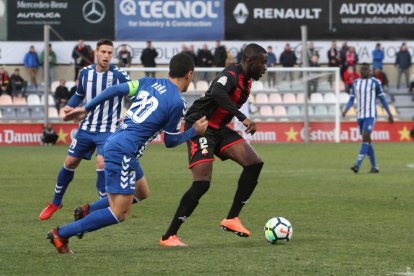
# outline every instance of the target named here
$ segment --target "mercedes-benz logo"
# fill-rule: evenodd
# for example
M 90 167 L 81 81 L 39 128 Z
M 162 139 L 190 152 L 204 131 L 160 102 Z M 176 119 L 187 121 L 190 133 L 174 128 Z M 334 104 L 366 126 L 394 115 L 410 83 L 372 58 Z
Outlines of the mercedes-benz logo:
M 83 5 L 82 12 L 84 19 L 88 22 L 92 24 L 95 24 L 101 22 L 104 18 L 106 14 L 106 9 L 103 3 L 99 0 L 89 0 Z
M 246 21 L 249 14 L 249 12 L 245 4 L 243 3 L 238 3 L 233 11 L 233 14 L 235 19 L 238 24 L 244 24 Z

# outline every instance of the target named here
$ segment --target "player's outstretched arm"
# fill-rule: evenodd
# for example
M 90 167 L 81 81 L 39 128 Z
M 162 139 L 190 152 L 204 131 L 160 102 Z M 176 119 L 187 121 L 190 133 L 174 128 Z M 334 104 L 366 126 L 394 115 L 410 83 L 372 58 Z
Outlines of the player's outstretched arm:
M 178 133 L 173 133 L 165 132 L 164 130 L 164 140 L 165 146 L 169 148 L 177 146 L 185 142 L 186 141 L 204 133 L 207 128 L 208 124 L 208 121 L 205 116 L 198 120 L 197 120 L 191 128 L 184 132 Z

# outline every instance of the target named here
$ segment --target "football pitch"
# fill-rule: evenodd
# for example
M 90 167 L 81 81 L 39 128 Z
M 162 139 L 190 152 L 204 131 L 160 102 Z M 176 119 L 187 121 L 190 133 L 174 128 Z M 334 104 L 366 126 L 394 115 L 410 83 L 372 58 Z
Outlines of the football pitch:
M 86 234 L 82 240 L 72 237 L 69 246 L 76 253 L 71 255 L 59 255 L 46 238 L 47 232 L 56 226 L 72 222 L 72 210 L 78 205 L 94 201 L 97 197 L 95 185 L 95 161 L 82 162 L 65 196 L 63 208 L 47 221 L 38 221 L 38 214 L 52 198 L 56 176 L 66 155 L 67 146 L 39 147 L 0 147 L 0 275 L 148 275 L 194 275 L 198 274 L 211 275 L 414 275 L 414 143 L 374 143 L 381 173 L 369 175 L 369 159 L 365 160 L 358 175 L 349 170 L 356 158 L 359 148 L 359 143 L 341 144 L 253 144 L 266 163 L 255 192 L 241 213 L 242 222 L 251 232 L 251 238 L 241 238 L 220 229 L 218 225 L 228 212 L 241 170 L 234 162 L 215 160 L 212 185 L 193 214 L 183 226 L 178 235 L 190 246 L 186 248 L 165 248 L 158 245 L 159 239 L 168 226 L 181 197 L 191 183 L 191 174 L 187 167 L 187 152 L 184 146 L 168 150 L 162 145 L 150 145 L 140 162 L 151 187 L 151 193 L 148 199 L 134 206 L 130 218 L 124 223 Z M 264 238 L 263 225 L 273 216 L 283 216 L 293 224 L 293 238 L 288 244 L 270 245 Z

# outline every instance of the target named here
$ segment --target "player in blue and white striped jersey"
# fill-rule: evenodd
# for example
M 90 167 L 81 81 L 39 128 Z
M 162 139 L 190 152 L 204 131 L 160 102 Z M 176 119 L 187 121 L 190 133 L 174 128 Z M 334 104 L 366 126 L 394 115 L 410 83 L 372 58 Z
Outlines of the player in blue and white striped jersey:
M 97 177 L 96 184 L 100 198 L 106 195 L 105 185 L 103 147 L 107 139 L 115 130 L 122 111 L 122 95 L 108 100 L 98 105 L 88 113 L 87 117 L 81 122 L 75 137 L 70 145 L 66 159 L 58 175 L 55 190 L 53 201 L 39 215 L 39 220 L 48 220 L 62 205 L 62 200 L 66 190 L 74 176 L 74 171 L 80 163 L 82 159 L 90 160 L 92 155 L 95 150 L 97 151 L 96 164 Z M 95 55 L 97 63 L 83 68 L 80 73 L 78 86 L 75 94 L 64 108 L 65 114 L 85 101 L 87 105 L 92 100 L 103 92 L 108 87 L 129 81 L 130 79 L 126 72 L 109 63 L 111 62 L 114 49 L 112 41 L 106 39 L 102 39 L 97 42 Z
M 368 155 L 371 162 L 371 173 L 378 173 L 379 170 L 376 162 L 374 148 L 371 139 L 371 134 L 374 128 L 375 122 L 377 116 L 376 107 L 376 102 L 377 98 L 380 100 L 388 115 L 389 116 L 388 121 L 393 124 L 393 117 L 389 107 L 386 101 L 384 92 L 380 81 L 375 78 L 370 76 L 370 67 L 367 63 L 363 63 L 360 70 L 361 78 L 354 80 L 349 100 L 343 111 L 343 117 L 354 104 L 355 98 L 357 102 L 357 121 L 362 138 L 362 144 L 355 165 L 350 168 L 357 174 L 365 156 Z

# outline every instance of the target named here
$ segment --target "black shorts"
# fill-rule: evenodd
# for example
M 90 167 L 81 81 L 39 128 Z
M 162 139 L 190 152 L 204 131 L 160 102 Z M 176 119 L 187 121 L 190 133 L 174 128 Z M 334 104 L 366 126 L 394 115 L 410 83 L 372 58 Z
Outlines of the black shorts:
M 198 136 L 194 138 L 187 141 L 188 154 L 189 164 L 189 168 L 190 168 L 199 163 L 206 162 L 211 162 L 215 160 L 214 155 L 218 156 L 222 160 L 228 159 L 220 154 L 224 151 L 224 150 L 232 145 L 245 140 L 240 134 L 230 128 L 226 127 L 219 129 L 215 129 L 208 127 L 206 131 L 202 136 Z M 186 122 L 185 126 L 185 130 L 189 129 L 194 124 Z

